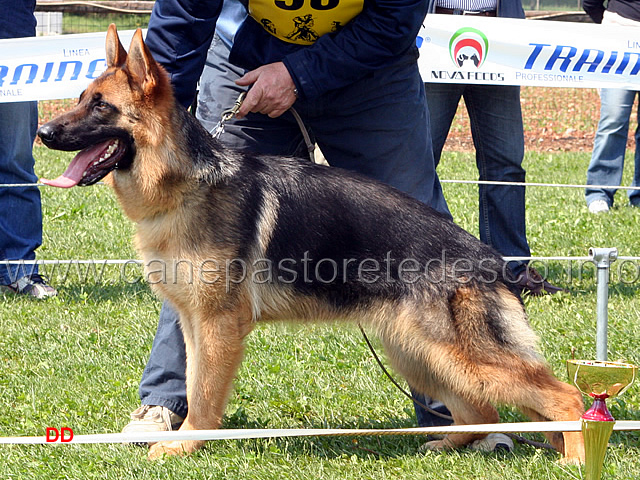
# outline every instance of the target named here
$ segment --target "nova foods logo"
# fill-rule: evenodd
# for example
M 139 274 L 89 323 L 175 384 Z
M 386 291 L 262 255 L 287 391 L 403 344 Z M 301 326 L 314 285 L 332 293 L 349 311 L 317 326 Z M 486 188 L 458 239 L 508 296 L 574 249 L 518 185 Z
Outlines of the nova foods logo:
M 439 82 L 489 84 L 500 84 L 505 82 L 504 72 L 492 70 L 496 67 L 489 61 L 483 69 L 489 50 L 489 40 L 483 32 L 473 27 L 458 28 L 451 36 L 448 43 L 449 56 L 456 68 L 443 67 L 443 62 L 447 64 L 446 59 L 446 54 L 443 50 L 447 48 L 445 35 L 437 47 L 442 48 L 438 53 L 442 62 L 435 63 L 441 68 L 430 68 L 427 74 L 431 80 Z
M 452 36 L 449 42 L 449 52 L 452 60 L 458 68 L 468 68 L 472 67 L 479 68 L 484 63 L 489 47 L 489 43 L 486 35 L 479 30 L 471 27 L 465 27 L 456 31 Z

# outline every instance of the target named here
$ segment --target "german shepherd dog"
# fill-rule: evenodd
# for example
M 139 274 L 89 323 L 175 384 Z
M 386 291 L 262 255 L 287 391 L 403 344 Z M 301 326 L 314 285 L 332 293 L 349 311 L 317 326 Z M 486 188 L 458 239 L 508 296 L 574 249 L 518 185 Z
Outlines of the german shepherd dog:
M 138 29 L 127 53 L 120 42 L 114 25 L 109 26 L 106 43 L 107 70 L 82 93 L 75 108 L 39 128 L 39 136 L 48 147 L 68 151 L 81 150 L 58 180 L 42 181 L 57 186 L 90 185 L 103 178 L 113 188 L 127 216 L 137 225 L 136 243 L 154 290 L 178 309 L 186 345 L 188 414 L 180 430 L 219 428 L 234 376 L 243 356 L 243 340 L 258 321 L 349 321 L 361 323 L 379 334 L 392 365 L 416 390 L 446 403 L 457 425 L 499 422 L 494 404 L 514 404 L 533 420 L 578 420 L 583 412 L 582 398 L 577 389 L 554 378 L 536 348 L 537 341 L 501 255 L 427 206 L 390 187 L 355 174 L 298 159 L 256 155 L 225 149 L 175 100 L 167 73 L 153 59 Z M 582 434 L 567 432 L 548 435 L 549 441 L 570 462 L 584 461 Z M 189 453 L 203 446 L 203 441 L 176 441 L 153 444 L 149 456 Z M 463 446 L 483 435 L 457 434 L 429 444 L 435 449 Z

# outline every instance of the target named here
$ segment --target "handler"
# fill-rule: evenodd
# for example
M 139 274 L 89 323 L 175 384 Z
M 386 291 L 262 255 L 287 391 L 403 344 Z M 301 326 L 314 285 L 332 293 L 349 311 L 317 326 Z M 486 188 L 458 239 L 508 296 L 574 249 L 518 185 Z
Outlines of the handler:
M 526 172 L 522 166 L 525 150 L 524 131 L 521 107 L 519 86 L 500 85 L 443 83 L 426 83 L 425 88 L 430 111 L 430 120 L 436 166 L 439 162 L 453 120 L 461 99 L 465 102 L 469 117 L 480 181 L 525 182 Z M 526 233 L 525 208 L 525 187 L 516 185 L 482 185 L 478 186 L 479 208 L 479 227 L 480 239 L 506 257 L 530 257 L 531 253 Z M 430 13 L 445 15 L 469 15 L 479 17 L 525 18 L 521 0 L 428 0 Z M 553 294 L 563 290 L 545 279 L 525 261 L 510 262 L 510 267 L 517 280 L 518 288 L 532 295 Z
M 225 145 L 267 154 L 292 155 L 306 152 L 301 132 L 289 108 L 294 106 L 330 164 L 366 175 L 400 189 L 450 217 L 435 170 L 424 86 L 418 71 L 415 39 L 427 12 L 427 3 L 419 0 L 248 0 L 208 0 L 158 0 L 154 5 L 146 41 L 154 56 L 169 72 L 178 100 L 187 108 L 194 100 L 197 82 L 201 78 L 198 117 L 211 130 L 219 120 L 221 112 L 232 105 L 240 92 L 250 88 L 236 119 L 228 124 L 220 139 Z M 166 301 L 161 311 L 158 329 L 140 387 L 141 407 L 133 412 L 131 422 L 123 431 L 161 431 L 179 427 L 187 413 L 185 385 L 185 348 L 176 313 Z

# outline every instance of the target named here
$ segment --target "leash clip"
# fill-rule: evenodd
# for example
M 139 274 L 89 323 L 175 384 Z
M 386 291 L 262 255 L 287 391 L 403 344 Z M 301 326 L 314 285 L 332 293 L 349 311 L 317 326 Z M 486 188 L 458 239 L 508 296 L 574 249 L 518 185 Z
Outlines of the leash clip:
M 237 99 L 232 107 L 222 112 L 220 120 L 214 129 L 212 135 L 214 139 L 218 139 L 224 130 L 225 124 L 235 116 L 239 110 L 246 96 L 246 92 L 242 92 Z

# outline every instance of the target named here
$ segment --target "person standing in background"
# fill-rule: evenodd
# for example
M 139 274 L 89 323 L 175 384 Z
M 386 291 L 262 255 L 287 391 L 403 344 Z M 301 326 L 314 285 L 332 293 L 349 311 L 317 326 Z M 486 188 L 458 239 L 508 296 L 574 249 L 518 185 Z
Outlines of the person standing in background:
M 3 263 L 2 260 L 35 260 L 35 250 L 42 244 L 42 217 L 40 191 L 35 185 L 26 187 L 0 187 L 0 289 L 41 299 L 57 295 L 56 290 L 47 284 L 39 274 L 37 265 L 20 265 Z M 0 184 L 33 184 L 38 181 L 34 171 L 34 159 L 32 151 L 38 123 L 37 101 L 28 102 L 0 103 Z M 36 34 L 35 0 L 0 0 L 0 39 L 32 37 Z
M 606 185 L 617 186 L 621 184 L 623 171 L 630 117 L 638 91 L 614 88 L 601 88 L 600 93 L 601 104 L 600 115 L 591 160 L 587 172 L 587 184 L 595 187 L 587 187 L 585 191 L 586 202 L 590 212 L 595 214 L 609 211 L 614 204 L 615 189 L 598 188 L 597 185 Z M 631 26 L 640 27 L 640 2 L 636 0 L 609 0 L 605 10 L 604 0 L 583 0 L 583 8 L 595 23 L 606 25 Z M 634 158 L 634 174 L 631 187 L 640 187 L 640 126 L 635 133 L 636 148 Z M 640 190 L 628 190 L 628 197 L 630 206 L 640 207 Z
M 525 171 L 522 166 L 524 155 L 524 130 L 521 110 L 520 86 L 441 83 L 424 83 L 429 110 L 435 162 L 437 166 L 441 158 L 442 151 L 461 98 L 463 98 L 469 115 L 480 181 L 525 182 Z M 479 238 L 506 257 L 530 257 L 530 249 L 526 234 L 525 203 L 525 190 L 524 186 L 480 184 L 479 189 Z M 464 15 L 488 17 L 526 18 L 520 0 L 429 0 L 429 14 Z M 510 262 L 510 267 L 517 281 L 517 286 L 522 292 L 533 295 L 552 294 L 562 290 L 547 281 L 524 261 Z

